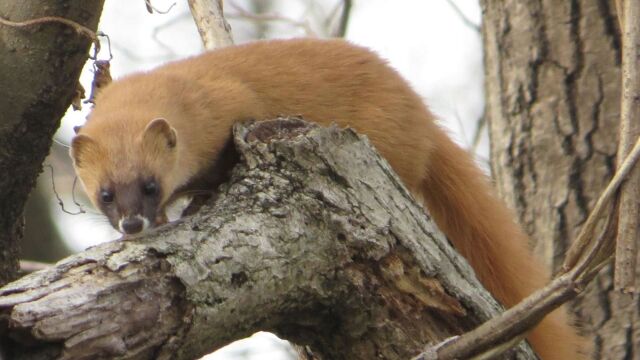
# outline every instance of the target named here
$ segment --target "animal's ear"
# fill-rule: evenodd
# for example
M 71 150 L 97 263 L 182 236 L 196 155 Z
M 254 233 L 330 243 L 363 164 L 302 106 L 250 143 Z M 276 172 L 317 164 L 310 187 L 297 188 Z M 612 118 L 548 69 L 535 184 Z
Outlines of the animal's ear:
M 146 127 L 143 134 L 143 141 L 150 141 L 153 143 L 157 143 L 157 141 L 163 141 L 166 146 L 171 149 L 175 147 L 177 142 L 177 134 L 175 129 L 169 125 L 169 124 L 164 118 L 158 118 L 151 121 Z
M 85 163 L 88 158 L 93 154 L 97 153 L 98 148 L 98 144 L 90 137 L 86 135 L 81 134 L 74 137 L 72 141 L 70 151 L 70 155 L 74 163 L 77 168 L 81 168 Z

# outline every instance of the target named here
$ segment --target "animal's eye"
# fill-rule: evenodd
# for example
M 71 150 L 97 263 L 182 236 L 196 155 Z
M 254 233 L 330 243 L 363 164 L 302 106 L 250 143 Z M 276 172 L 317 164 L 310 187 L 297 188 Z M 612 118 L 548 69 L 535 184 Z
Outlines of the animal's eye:
M 102 190 L 100 193 L 100 199 L 103 203 L 108 204 L 113 202 L 114 200 L 114 194 L 112 191 L 106 190 Z
M 155 181 L 151 180 L 144 183 L 143 188 L 142 190 L 144 195 L 148 196 L 152 196 L 157 195 L 159 190 L 158 187 L 157 183 Z

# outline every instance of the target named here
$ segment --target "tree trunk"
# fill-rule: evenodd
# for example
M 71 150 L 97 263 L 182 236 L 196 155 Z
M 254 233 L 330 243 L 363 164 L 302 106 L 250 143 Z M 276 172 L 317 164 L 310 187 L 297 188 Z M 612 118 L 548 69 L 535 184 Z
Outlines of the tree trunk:
M 565 252 L 615 169 L 620 105 L 620 66 L 621 52 L 619 26 L 613 2 L 588 0 L 564 1 L 516 1 L 508 2 L 483 0 L 483 34 L 484 38 L 487 100 L 486 113 L 490 121 L 491 163 L 494 177 L 503 198 L 518 212 L 521 222 L 531 236 L 535 252 L 544 259 L 552 270 L 561 264 Z M 611 268 L 606 268 L 573 306 L 586 332 L 594 338 L 596 359 L 630 359 L 640 353 L 637 330 L 632 324 L 638 320 L 638 307 L 613 291 Z
M 54 22 L 48 22 L 26 27 L 14 27 L 0 23 L 0 115 L 0 194 L 0 284 L 4 284 L 15 276 L 18 262 L 18 242 L 22 233 L 22 214 L 26 200 L 42 167 L 42 163 L 49 151 L 53 134 L 58 127 L 60 119 L 69 106 L 74 95 L 80 72 L 87 59 L 90 40 L 66 25 Z M 104 0 L 32 1 L 0 1 L 0 18 L 16 22 L 48 16 L 57 16 L 75 21 L 92 29 L 96 29 Z
M 308 345 L 319 359 L 407 359 L 421 352 L 426 345 L 468 330 L 497 314 L 501 309 L 477 281 L 470 267 L 452 248 L 381 157 L 375 153 L 368 142 L 350 130 L 319 128 L 297 120 L 279 120 L 235 127 L 235 143 L 243 159 L 211 208 L 146 234 L 101 245 L 62 261 L 50 270 L 29 275 L 0 289 L 0 333 L 11 339 L 16 359 L 28 358 L 97 359 L 192 359 L 259 330 L 267 330 L 300 344 Z M 529 359 L 536 358 L 523 342 L 508 354 L 508 358 Z

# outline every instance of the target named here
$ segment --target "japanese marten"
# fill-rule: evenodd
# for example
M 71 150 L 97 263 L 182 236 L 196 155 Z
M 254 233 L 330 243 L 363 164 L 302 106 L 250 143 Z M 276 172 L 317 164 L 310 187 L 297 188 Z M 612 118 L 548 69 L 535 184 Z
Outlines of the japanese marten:
M 508 308 L 547 282 L 549 275 L 528 251 L 527 237 L 515 222 L 512 212 L 494 196 L 488 181 L 467 152 L 455 144 L 437 124 L 420 97 L 397 72 L 370 50 L 339 40 L 298 39 L 260 42 L 224 48 L 162 66 L 154 71 L 128 76 L 103 88 L 95 98 L 95 108 L 72 142 L 71 155 L 78 175 L 94 205 L 104 213 L 116 229 L 127 234 L 136 233 L 165 221 L 165 206 L 176 194 L 202 185 L 215 186 L 215 164 L 224 162 L 224 150 L 230 140 L 232 123 L 250 119 L 269 119 L 281 115 L 301 115 L 304 119 L 327 125 L 333 123 L 365 133 L 416 197 L 423 201 L 436 222 L 461 254 L 467 259 L 486 288 Z M 578 359 L 581 340 L 560 310 L 545 319 L 528 337 L 537 352 L 546 360 Z

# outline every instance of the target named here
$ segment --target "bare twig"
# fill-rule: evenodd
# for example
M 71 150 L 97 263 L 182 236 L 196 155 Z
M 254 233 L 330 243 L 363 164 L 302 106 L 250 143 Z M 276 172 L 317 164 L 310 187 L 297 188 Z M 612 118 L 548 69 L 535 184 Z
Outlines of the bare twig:
M 339 26 L 338 27 L 333 35 L 335 37 L 344 37 L 347 30 L 350 17 L 352 5 L 352 0 L 342 0 L 342 9 Z
M 151 2 L 151 0 L 145 0 L 145 4 L 146 8 L 149 13 L 154 13 L 165 14 L 169 13 L 174 6 L 176 6 L 176 2 L 174 2 L 165 10 L 160 10 L 152 5 Z
M 640 55 L 640 3 L 636 0 L 624 0 L 616 2 L 617 6 L 623 5 L 618 11 L 622 32 L 622 80 L 621 115 L 619 137 L 618 157 L 623 158 L 629 153 L 634 139 L 640 135 L 640 114 L 637 110 L 640 106 L 640 71 L 637 66 Z M 640 217 L 640 171 L 635 170 L 621 188 L 620 197 L 620 217 L 618 223 L 618 237 L 616 245 L 614 280 L 615 289 L 627 293 L 635 293 L 637 290 L 635 285 L 636 279 L 637 242 L 639 237 Z
M 613 178 L 605 189 L 596 203 L 587 220 L 583 226 L 577 239 L 568 251 L 562 268 L 565 272 L 574 267 L 585 251 L 589 247 L 590 243 L 588 236 L 594 233 L 597 224 L 604 215 L 608 205 L 611 201 L 622 183 L 627 177 L 630 171 L 634 168 L 635 164 L 640 156 L 640 139 L 638 139 L 630 154 L 624 161 Z
M 445 0 L 449 5 L 456 13 L 463 23 L 478 33 L 480 33 L 481 29 L 480 30 L 480 25 L 476 24 L 467 17 L 461 10 L 453 0 Z
M 24 273 L 30 273 L 41 270 L 49 268 L 53 265 L 51 264 L 33 261 L 24 260 L 20 260 L 20 271 Z
M 233 39 L 231 33 L 231 28 L 223 16 L 223 9 L 222 0 L 189 0 L 188 2 L 192 15 L 197 26 L 204 45 L 205 49 L 209 50 L 226 46 L 233 44 Z
M 80 210 L 82 212 L 86 213 L 86 212 L 81 204 L 77 201 L 75 193 L 75 190 L 77 186 L 78 178 L 79 177 L 75 176 L 74 179 L 72 187 L 72 200 L 75 206 L 77 206 Z
M 298 27 L 303 28 L 307 36 L 316 37 L 318 36 L 312 29 L 310 24 L 306 21 L 297 20 L 277 14 L 268 13 L 260 14 L 256 14 L 252 12 L 245 9 L 233 2 L 229 2 L 230 7 L 237 13 L 233 14 L 226 15 L 230 18 L 244 19 L 249 21 L 268 22 L 275 21 L 282 22 Z
M 86 103 L 95 104 L 95 98 L 100 90 L 112 82 L 112 78 L 110 72 L 110 62 L 105 60 L 96 60 L 93 65 L 94 75 L 91 86 L 90 98 L 84 101 Z
M 52 190 L 62 211 L 68 214 L 73 215 L 77 215 L 82 214 L 87 212 L 80 206 L 77 207 L 79 207 L 78 211 L 74 212 L 71 212 L 65 209 L 64 203 L 56 189 L 55 185 L 54 172 L 53 166 L 49 164 L 45 164 L 44 166 L 49 168 L 51 173 L 51 182 Z M 75 200 L 74 198 L 74 204 L 79 205 Z
M 438 360 L 455 359 L 464 359 L 472 357 L 489 358 L 488 355 L 494 356 L 508 349 L 508 345 L 514 345 L 514 338 L 520 339 L 527 331 L 535 326 L 545 315 L 577 295 L 590 278 L 583 278 L 576 280 L 574 272 L 569 272 L 555 279 L 547 286 L 531 295 L 515 306 L 507 310 L 499 316 L 441 346 L 436 351 Z M 593 276 L 592 271 L 588 274 Z
M 627 177 L 640 157 L 640 137 L 630 154 L 625 160 L 598 200 L 594 208 L 569 252 L 564 267 L 565 271 L 548 284 L 499 316 L 487 322 L 470 332 L 431 347 L 413 359 L 426 359 L 435 358 L 439 360 L 475 357 L 486 358 L 508 348 L 507 344 L 514 344 L 513 339 L 523 335 L 532 328 L 547 314 L 567 301 L 575 297 L 608 261 L 612 259 L 613 253 L 612 248 L 607 246 L 614 236 L 616 227 L 615 214 L 608 211 L 607 222 L 602 233 L 596 238 L 595 234 L 596 226 L 604 216 L 621 184 Z
M 486 118 L 486 114 L 482 116 L 481 116 L 477 123 L 477 124 L 472 140 L 471 148 L 472 146 L 473 153 L 477 153 L 478 148 L 482 137 L 482 134 L 485 128 L 487 123 Z
M 624 20 L 623 17 L 623 6 L 622 1 L 624 0 L 615 0 L 615 6 L 618 19 L 618 23 L 619 23 L 621 31 L 622 32 Z
M 107 43 L 108 57 L 107 61 L 112 61 L 113 57 L 112 47 L 109 35 L 101 31 L 99 31 L 95 34 L 99 37 L 97 38 L 103 37 L 105 38 Z M 95 61 L 98 61 L 97 54 L 99 50 L 99 49 L 95 52 L 93 57 L 91 58 Z
M 65 18 L 54 16 L 46 16 L 39 18 L 16 22 L 0 17 L 0 24 L 7 26 L 19 28 L 48 23 L 60 23 L 68 26 L 74 29 L 78 34 L 88 37 L 94 44 L 94 51 L 96 55 L 100 50 L 100 43 L 96 34 L 96 33 L 87 27 L 76 22 Z

